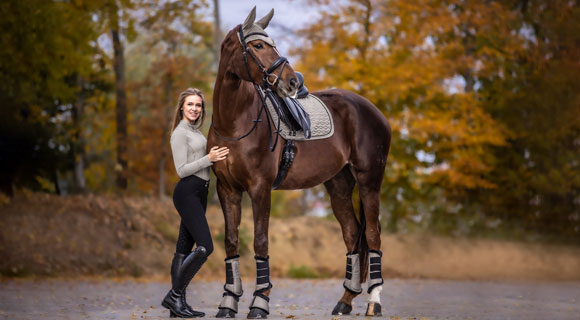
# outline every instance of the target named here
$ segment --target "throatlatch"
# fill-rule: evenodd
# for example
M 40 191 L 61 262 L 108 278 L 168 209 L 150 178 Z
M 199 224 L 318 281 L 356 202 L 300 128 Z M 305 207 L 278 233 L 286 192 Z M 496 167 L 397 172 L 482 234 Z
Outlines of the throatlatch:
M 360 278 L 360 272 L 359 253 L 347 253 L 346 276 L 343 285 L 345 289 L 354 294 L 358 294 L 362 293 L 362 290 Z
M 222 300 L 219 306 L 219 309 L 228 309 L 234 311 L 236 314 L 238 311 L 238 302 L 243 293 L 242 286 L 240 268 L 239 255 L 237 255 L 232 257 L 225 259 L 226 265 L 226 283 L 224 286 L 225 291 L 223 295 Z
M 270 276 L 269 257 L 263 258 L 256 256 L 256 289 L 254 293 L 254 297 L 249 309 L 256 308 L 260 309 L 269 314 L 269 302 L 270 298 L 263 293 L 270 290 L 273 286 L 270 280 Z
M 381 268 L 381 262 L 382 252 L 375 250 L 369 250 L 369 287 L 367 293 L 371 293 L 374 288 L 383 284 L 384 282 L 382 277 Z

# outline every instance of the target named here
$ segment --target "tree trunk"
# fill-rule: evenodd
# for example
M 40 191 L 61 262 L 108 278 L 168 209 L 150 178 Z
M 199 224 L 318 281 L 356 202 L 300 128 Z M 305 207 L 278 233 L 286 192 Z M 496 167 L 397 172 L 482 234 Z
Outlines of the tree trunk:
M 172 108 L 170 108 L 172 100 L 173 84 L 172 69 L 171 67 L 168 73 L 167 72 L 165 89 L 166 101 L 167 106 L 163 112 L 163 126 L 161 144 L 161 155 L 159 163 L 159 198 L 161 199 L 166 196 L 165 183 L 165 162 L 167 158 L 167 151 L 168 145 L 169 135 L 171 128 L 171 121 L 170 117 Z M 170 60 L 172 57 L 173 51 L 175 48 L 175 46 L 170 46 Z
M 62 191 L 60 188 L 59 182 L 58 171 L 59 170 L 55 169 L 52 172 L 52 181 L 55 189 L 55 193 L 58 195 L 62 195 Z
M 219 0 L 214 0 L 214 42 L 215 48 L 216 66 L 218 62 L 219 64 L 219 58 L 221 46 L 221 39 L 222 35 L 221 34 L 219 6 Z
M 116 180 L 117 187 L 121 190 L 126 190 L 128 185 L 127 178 L 127 109 L 125 85 L 124 72 L 124 65 L 123 48 L 120 40 L 118 14 L 118 8 L 113 4 L 111 15 L 111 28 L 114 53 L 114 65 L 116 92 L 116 127 L 117 149 Z
M 77 85 L 79 89 L 76 102 L 73 109 L 73 119 L 75 130 L 73 146 L 74 168 L 75 192 L 82 193 L 86 193 L 86 182 L 84 174 L 84 160 L 85 156 L 84 145 L 84 140 L 82 134 L 83 129 L 82 122 L 84 111 L 84 105 L 83 82 L 81 76 L 77 76 Z

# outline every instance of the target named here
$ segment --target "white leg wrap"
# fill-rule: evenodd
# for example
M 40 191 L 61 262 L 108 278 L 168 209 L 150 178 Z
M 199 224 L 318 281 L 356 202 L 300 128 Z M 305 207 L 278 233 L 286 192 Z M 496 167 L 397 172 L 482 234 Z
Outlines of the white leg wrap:
M 239 255 L 237 257 L 226 259 L 226 283 L 224 289 L 237 296 L 241 296 L 243 293 L 240 268 Z
M 269 299 L 267 296 L 261 295 L 255 295 L 252 302 L 249 308 L 258 308 L 263 310 L 267 313 L 269 314 Z
M 381 303 L 380 298 L 380 292 L 382 291 L 383 287 L 384 286 L 380 285 L 372 289 L 370 295 L 369 302 L 379 303 L 379 304 Z
M 369 250 L 369 284 L 368 282 L 369 287 L 367 292 L 370 293 L 374 288 L 379 286 L 383 284 L 384 282 L 382 278 L 381 267 L 382 269 L 381 263 L 382 251 Z
M 255 257 L 256 263 L 256 291 L 264 291 L 271 288 L 270 275 L 269 258 L 263 259 L 265 258 Z
M 254 308 L 258 308 L 264 311 L 269 314 L 269 297 L 263 293 L 267 291 L 273 287 L 270 281 L 270 276 L 269 257 L 263 258 L 257 256 L 255 257 L 256 263 L 256 289 L 254 293 L 254 297 L 250 306 L 250 309 Z
M 228 309 L 232 310 L 237 313 L 238 311 L 238 302 L 239 298 L 243 293 L 240 269 L 239 256 L 234 257 L 225 259 L 226 265 L 226 283 L 224 286 L 225 292 L 222 298 L 222 300 L 219 306 L 220 309 Z
M 221 302 L 219 306 L 219 309 L 229 309 L 235 312 L 236 314 L 238 311 L 238 298 L 230 295 L 224 295 Z
M 347 254 L 347 258 L 346 273 L 344 284 L 343 283 L 344 288 L 356 294 L 360 294 L 362 291 L 360 280 L 360 271 L 359 254 Z

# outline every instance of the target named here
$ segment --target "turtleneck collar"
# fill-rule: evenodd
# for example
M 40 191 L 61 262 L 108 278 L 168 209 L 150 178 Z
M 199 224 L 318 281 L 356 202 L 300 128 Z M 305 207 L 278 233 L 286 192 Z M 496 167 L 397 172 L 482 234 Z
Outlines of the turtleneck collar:
M 184 119 L 180 120 L 179 124 L 177 125 L 182 126 L 189 128 L 193 130 L 197 130 L 194 125 L 190 124 L 188 120 Z

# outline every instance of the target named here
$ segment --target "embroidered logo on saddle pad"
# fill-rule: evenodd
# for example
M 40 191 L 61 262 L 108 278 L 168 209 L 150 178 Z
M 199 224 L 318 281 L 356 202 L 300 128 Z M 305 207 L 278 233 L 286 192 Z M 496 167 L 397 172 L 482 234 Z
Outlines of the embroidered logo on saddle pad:
M 309 115 L 311 126 L 311 137 L 308 139 L 304 137 L 303 131 L 296 131 L 294 136 L 289 128 L 284 122 L 280 121 L 280 135 L 287 140 L 292 140 L 301 141 L 323 139 L 331 137 L 334 132 L 334 127 L 332 117 L 326 105 L 317 97 L 309 93 L 306 98 L 298 99 L 299 103 L 303 106 L 304 109 Z M 266 99 L 268 112 L 275 126 L 278 124 L 278 115 L 269 99 Z

